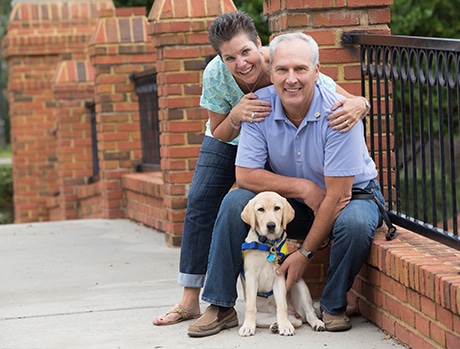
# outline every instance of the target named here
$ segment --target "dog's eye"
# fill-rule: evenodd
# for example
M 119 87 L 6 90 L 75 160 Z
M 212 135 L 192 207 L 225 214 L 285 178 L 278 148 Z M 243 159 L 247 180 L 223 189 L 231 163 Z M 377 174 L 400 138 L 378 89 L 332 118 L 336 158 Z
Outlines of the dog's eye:
M 259 212 L 263 212 L 266 210 L 262 207 L 261 207 L 257 209 Z
M 280 206 L 276 206 L 275 205 L 274 210 L 277 211 L 281 210 L 281 207 Z

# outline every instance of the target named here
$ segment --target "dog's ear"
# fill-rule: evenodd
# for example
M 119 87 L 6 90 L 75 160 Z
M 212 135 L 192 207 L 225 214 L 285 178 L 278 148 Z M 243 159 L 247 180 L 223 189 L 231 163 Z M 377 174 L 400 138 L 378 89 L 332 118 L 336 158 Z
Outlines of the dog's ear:
M 246 205 L 241 213 L 241 219 L 246 223 L 253 229 L 255 228 L 255 217 L 254 206 L 255 202 L 253 197 Z
M 284 203 L 283 215 L 282 220 L 283 218 L 282 225 L 283 229 L 285 230 L 287 226 L 287 224 L 293 220 L 295 216 L 295 212 L 294 210 L 286 198 L 283 197 Z

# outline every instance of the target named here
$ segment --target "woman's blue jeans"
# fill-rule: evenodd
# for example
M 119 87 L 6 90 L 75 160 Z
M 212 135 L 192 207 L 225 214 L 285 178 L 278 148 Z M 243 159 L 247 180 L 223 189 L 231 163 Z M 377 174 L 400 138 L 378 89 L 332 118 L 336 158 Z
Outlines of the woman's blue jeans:
M 330 256 L 330 267 L 327 274 L 327 280 L 321 299 L 321 306 L 328 314 L 338 314 L 345 311 L 347 304 L 346 295 L 359 271 L 366 260 L 376 230 L 382 223 L 382 216 L 374 200 L 352 200 L 341 212 L 335 222 L 331 236 L 333 240 Z M 247 234 L 248 226 L 242 221 L 240 216 L 241 212 L 249 200 L 255 196 L 253 192 L 243 189 L 237 189 L 228 193 L 222 202 L 216 221 L 212 238 L 209 260 L 207 277 L 202 296 L 203 300 L 215 305 L 229 307 L 234 306 L 237 296 L 237 280 L 242 267 L 241 246 Z M 296 212 L 295 219 L 287 226 L 287 233 L 290 238 L 305 238 L 311 225 L 313 218 L 311 211 L 307 206 L 293 199 L 288 199 Z M 377 180 L 372 180 L 366 189 L 374 193 L 384 205 L 384 200 Z
M 222 142 L 211 137 L 205 136 L 201 148 L 200 153 L 188 196 L 187 207 L 182 238 L 178 284 L 184 287 L 194 287 L 198 288 L 203 286 L 207 268 L 209 251 L 214 224 L 222 200 L 235 182 L 235 161 L 237 146 L 232 145 Z

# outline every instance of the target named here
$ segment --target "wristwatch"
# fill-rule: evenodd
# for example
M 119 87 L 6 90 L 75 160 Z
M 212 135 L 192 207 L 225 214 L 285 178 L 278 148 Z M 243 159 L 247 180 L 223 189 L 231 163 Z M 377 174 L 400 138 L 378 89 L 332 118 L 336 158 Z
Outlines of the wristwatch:
M 303 247 L 302 245 L 298 250 L 306 259 L 311 260 L 313 258 L 314 254 L 314 252 L 310 251 L 306 251 Z

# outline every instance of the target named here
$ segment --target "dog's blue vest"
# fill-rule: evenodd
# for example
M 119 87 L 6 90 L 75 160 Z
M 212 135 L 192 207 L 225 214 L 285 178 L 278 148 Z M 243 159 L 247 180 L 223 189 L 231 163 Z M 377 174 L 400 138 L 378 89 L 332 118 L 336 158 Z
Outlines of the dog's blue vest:
M 288 254 L 288 247 L 286 243 L 286 238 L 276 247 L 273 245 L 268 245 L 264 243 L 259 243 L 254 241 L 247 243 L 246 242 L 242 244 L 242 255 L 243 261 L 246 254 L 248 250 L 257 250 L 269 252 L 267 258 L 267 262 L 273 262 L 278 263 L 279 260 Z M 258 296 L 262 297 L 267 298 L 273 295 L 273 290 L 265 293 L 258 292 Z M 241 274 L 244 279 L 244 269 L 243 267 Z

